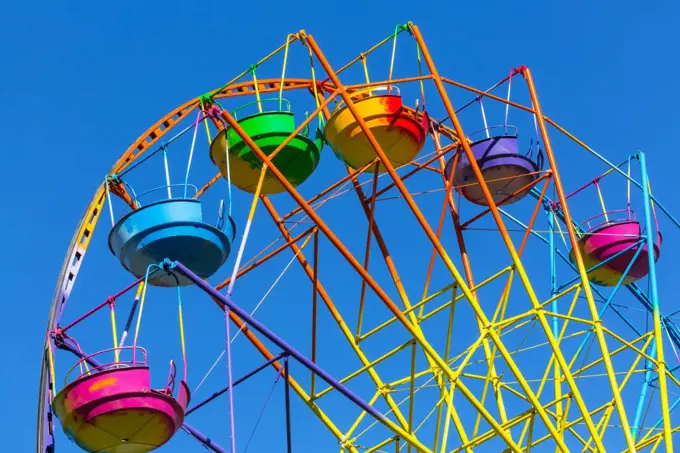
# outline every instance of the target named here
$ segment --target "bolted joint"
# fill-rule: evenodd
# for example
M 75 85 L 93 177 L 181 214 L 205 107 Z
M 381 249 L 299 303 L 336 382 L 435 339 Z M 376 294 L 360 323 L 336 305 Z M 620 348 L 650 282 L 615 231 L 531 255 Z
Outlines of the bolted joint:
M 436 132 L 440 132 L 442 131 L 444 127 L 443 125 L 443 121 L 440 121 L 432 119 L 431 118 L 430 123 L 432 131 Z
M 379 388 L 378 391 L 383 395 L 385 395 L 393 392 L 394 391 L 389 384 L 385 384 Z
M 59 326 L 56 327 L 49 332 L 49 336 L 56 339 L 58 337 L 63 338 L 64 332 L 63 334 L 63 329 Z
M 160 263 L 159 267 L 166 271 L 174 269 L 177 265 L 177 261 L 171 261 L 170 259 L 166 258 Z
M 212 94 L 210 93 L 206 93 L 204 94 L 199 96 L 199 103 L 203 104 L 203 106 L 212 105 Z
M 118 174 L 114 173 L 114 174 L 109 175 L 108 174 L 106 179 L 111 187 L 115 187 L 121 184 L 122 180 Z
M 53 330 L 50 334 L 50 335 L 54 341 L 56 347 L 60 349 L 64 346 L 65 342 L 64 339 L 64 335 L 61 329 L 59 328 L 58 328 Z
M 526 65 L 520 65 L 520 66 L 511 70 L 511 75 L 520 74 L 524 77 L 526 78 L 526 73 L 527 69 Z

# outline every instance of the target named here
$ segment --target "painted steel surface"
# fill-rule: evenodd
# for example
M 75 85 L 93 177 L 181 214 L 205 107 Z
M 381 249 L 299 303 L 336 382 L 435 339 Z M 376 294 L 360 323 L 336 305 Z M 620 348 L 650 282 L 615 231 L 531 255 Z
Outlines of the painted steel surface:
M 411 162 L 423 148 L 427 135 L 427 115 L 423 115 L 423 120 L 419 121 L 413 112 L 404 110 L 401 95 L 374 95 L 354 102 L 354 105 L 368 126 L 392 165 L 397 168 Z M 324 129 L 324 135 L 337 157 L 355 169 L 363 166 L 374 160 L 378 156 L 350 110 L 345 106 L 334 113 L 328 121 Z M 387 171 L 382 163 L 377 171 L 382 172 Z M 365 172 L 374 172 L 376 168 L 372 167 Z
M 145 366 L 124 368 L 114 368 L 79 378 L 62 389 L 56 396 L 53 403 L 54 410 L 66 435 L 85 451 L 107 453 L 143 453 L 156 449 L 164 444 L 175 434 L 182 424 L 188 398 L 185 390 L 182 404 L 173 398 L 170 392 L 151 390 L 149 368 Z
M 223 177 L 228 178 L 227 169 L 225 135 L 229 146 L 229 167 L 232 184 L 245 192 L 254 194 L 263 164 L 233 129 L 228 128 L 226 132 L 222 130 L 213 140 L 210 147 L 210 156 L 214 164 L 217 165 Z M 273 162 L 281 171 L 289 182 L 295 187 L 303 183 L 314 171 L 319 163 L 323 142 L 321 134 L 318 130 L 315 139 L 310 139 L 305 133 L 294 136 L 274 158 Z M 239 124 L 268 156 L 294 132 L 296 128 L 293 114 L 289 112 L 264 112 L 240 119 Z M 266 176 L 260 193 L 271 194 L 283 192 L 284 188 L 269 171 Z
M 148 205 L 129 213 L 118 221 L 109 234 L 109 248 L 120 260 L 122 265 L 136 277 L 143 277 L 150 265 L 158 264 L 166 258 L 183 262 L 203 278 L 207 278 L 219 269 L 229 256 L 235 228 L 232 221 L 226 222 L 225 231 L 204 223 L 200 201 L 189 199 L 171 199 Z M 189 285 L 190 281 L 177 273 L 159 271 L 149 276 L 148 283 L 155 286 L 179 286 Z
M 588 272 L 589 281 L 604 286 L 615 286 L 624 274 L 631 261 L 640 247 L 640 242 L 643 237 L 639 222 L 633 220 L 627 221 L 609 222 L 594 228 L 583 236 L 578 242 L 587 270 L 607 260 L 605 264 L 594 270 Z M 646 276 L 649 272 L 649 251 L 647 245 L 644 245 L 624 279 L 622 284 L 628 284 L 636 281 Z M 661 236 L 659 232 L 654 248 L 654 262 L 658 261 L 660 256 Z M 573 261 L 573 250 L 569 257 Z
M 495 202 L 499 203 L 506 198 L 511 197 L 503 204 L 510 204 L 520 200 L 529 192 L 520 190 L 536 179 L 538 167 L 531 159 L 518 153 L 518 138 L 514 136 L 498 136 L 484 139 L 469 145 Z M 485 198 L 478 180 L 475 175 L 467 155 L 459 148 L 458 163 L 454 173 L 453 183 L 459 193 L 469 201 L 477 205 L 489 206 Z M 455 155 L 449 159 L 444 173 L 448 179 L 454 163 Z
M 274 175 L 278 184 L 281 184 L 299 206 L 298 209 L 305 212 L 315 224 L 321 234 L 315 236 L 314 257 L 308 261 L 302 252 L 307 241 L 298 247 L 281 219 L 285 219 L 289 214 L 283 216 L 276 215 L 270 204 L 272 218 L 287 241 L 291 241 L 280 249 L 284 250 L 290 246 L 298 260 L 308 273 L 314 287 L 315 303 L 317 295 L 327 305 L 350 345 L 362 362 L 363 368 L 375 383 L 376 389 L 380 390 L 407 383 L 408 375 L 394 382 L 382 382 L 376 370 L 376 363 L 388 355 L 383 356 L 371 362 L 364 353 L 363 345 L 358 344 L 393 321 L 402 323 L 414 341 L 413 350 L 421 346 L 430 363 L 429 369 L 435 377 L 438 375 L 442 379 L 430 387 L 440 386 L 440 407 L 446 407 L 443 401 L 448 401 L 449 394 L 453 399 L 453 391 L 458 395 L 456 404 L 448 403 L 447 413 L 440 418 L 446 422 L 453 421 L 452 431 L 455 429 L 462 440 L 456 448 L 462 451 L 481 448 L 495 451 L 505 450 L 519 452 L 533 448 L 545 448 L 536 444 L 554 442 L 554 448 L 566 452 L 574 444 L 580 449 L 582 447 L 570 437 L 565 437 L 565 430 L 576 424 L 580 426 L 579 431 L 584 437 L 582 444 L 589 443 L 597 451 L 605 451 L 604 439 L 610 439 L 613 431 L 603 433 L 608 426 L 620 426 L 621 429 L 616 431 L 622 436 L 630 450 L 636 445 L 640 450 L 655 443 L 658 448 L 661 436 L 665 436 L 667 451 L 672 451 L 671 434 L 676 427 L 671 426 L 670 413 L 676 404 L 669 407 L 666 391 L 661 321 L 666 322 L 660 313 L 657 295 L 655 293 L 654 264 L 658 256 L 647 253 L 650 291 L 649 306 L 655 308 L 655 330 L 642 335 L 636 332 L 636 336 L 627 336 L 622 340 L 630 350 L 646 352 L 647 371 L 645 372 L 644 385 L 658 382 L 663 417 L 647 433 L 636 435 L 635 429 L 645 425 L 636 419 L 631 426 L 626 415 L 631 415 L 624 405 L 624 398 L 628 401 L 630 384 L 623 389 L 630 376 L 640 376 L 636 372 L 642 364 L 635 362 L 622 381 L 620 378 L 628 368 L 619 367 L 620 360 L 615 362 L 618 349 L 610 349 L 604 336 L 608 324 L 602 323 L 600 318 L 605 311 L 598 312 L 593 293 L 603 298 L 600 290 L 589 284 L 585 270 L 589 267 L 587 253 L 579 247 L 579 240 L 575 234 L 575 227 L 566 201 L 571 196 L 566 196 L 547 135 L 545 123 L 553 123 L 542 114 L 530 72 L 524 67 L 512 71 L 510 77 L 516 72 L 526 77 L 533 105 L 521 108 L 535 114 L 543 141 L 545 141 L 546 153 L 550 167 L 544 176 L 547 183 L 540 195 L 536 191 L 537 201 L 531 220 L 527 223 L 525 235 L 520 246 L 508 234 L 514 230 L 508 230 L 500 214 L 507 215 L 512 221 L 514 218 L 507 214 L 496 205 L 508 196 L 514 197 L 527 184 L 518 186 L 518 190 L 507 190 L 508 195 L 497 200 L 493 185 L 496 180 L 507 177 L 508 179 L 520 179 L 520 177 L 487 175 L 483 164 L 477 161 L 475 154 L 467 142 L 461 146 L 470 158 L 469 166 L 480 190 L 480 196 L 489 208 L 482 215 L 492 216 L 501 235 L 513 265 L 482 281 L 474 274 L 467 258 L 470 249 L 467 249 L 463 237 L 464 228 L 455 223 L 456 237 L 459 243 L 461 258 L 466 275 L 464 277 L 457 268 L 457 263 L 447 254 L 446 245 L 440 240 L 441 237 L 438 231 L 436 234 L 431 225 L 430 217 L 417 205 L 403 181 L 408 176 L 401 176 L 396 173 L 389 157 L 380 148 L 382 147 L 376 134 L 367 126 L 368 120 L 364 122 L 363 116 L 356 113 L 362 101 L 358 101 L 354 106 L 349 100 L 350 86 L 342 84 L 311 37 L 304 37 L 311 50 L 318 57 L 331 82 L 325 81 L 317 84 L 314 80 L 308 87 L 316 87 L 332 96 L 342 95 L 344 102 L 351 103 L 346 107 L 360 126 L 361 132 L 370 140 L 371 151 L 380 156 L 385 168 L 379 168 L 390 173 L 389 176 L 433 245 L 435 250 L 451 273 L 457 290 L 471 304 L 480 328 L 479 341 L 476 344 L 478 348 L 484 348 L 489 369 L 484 373 L 487 376 L 481 398 L 478 389 L 482 387 L 467 387 L 465 380 L 457 379 L 463 372 L 463 366 L 455 367 L 448 363 L 446 352 L 444 357 L 439 357 L 439 350 L 428 342 L 430 334 L 420 327 L 420 322 L 431 315 L 424 314 L 423 305 L 418 310 L 421 312 L 415 316 L 415 306 L 413 310 L 408 309 L 410 302 L 402 296 L 407 294 L 404 290 L 388 246 L 383 240 L 377 222 L 373 222 L 374 211 L 363 206 L 380 251 L 406 307 L 396 307 L 394 302 L 387 293 L 381 290 L 380 284 L 366 265 L 362 267 L 336 233 L 316 215 L 313 203 L 317 196 L 307 201 L 296 190 L 286 175 L 276 169 L 267 157 L 274 158 L 251 140 L 239 127 L 235 119 L 226 122 L 233 128 L 240 131 L 238 139 L 247 142 L 257 160 L 256 173 L 258 176 L 263 161 L 270 165 L 271 171 L 267 175 Z M 354 333 L 347 326 L 343 315 L 346 309 L 345 305 L 338 305 L 337 309 L 327 294 L 325 294 L 316 270 L 319 255 L 316 242 L 323 233 L 362 278 L 366 286 L 371 288 L 377 296 L 390 310 L 395 317 L 368 332 L 361 332 L 360 325 Z M 534 229 L 534 222 L 541 207 L 541 201 L 548 212 L 547 206 L 555 208 L 559 216 L 554 216 L 563 222 L 574 254 L 573 266 L 580 275 L 573 280 L 578 283 L 574 286 L 583 295 L 580 298 L 576 293 L 570 309 L 564 305 L 565 297 L 571 291 L 558 292 L 554 260 L 556 256 L 564 258 L 560 250 L 554 248 L 553 238 L 556 234 L 552 225 L 550 230 L 550 247 L 551 247 L 551 311 L 555 314 L 547 313 L 545 309 L 548 302 L 542 295 L 543 291 L 540 285 L 535 290 L 532 279 L 522 265 L 531 261 L 524 260 L 524 263 L 520 259 L 530 234 L 540 234 Z M 520 316 L 530 319 L 542 328 L 546 341 L 543 344 L 551 348 L 551 362 L 555 367 L 554 375 L 548 372 L 542 378 L 539 389 L 554 381 L 554 399 L 550 390 L 537 393 L 521 361 L 515 361 L 517 354 L 510 348 L 511 343 L 502 335 L 509 324 L 502 305 L 509 300 L 514 300 L 512 306 L 518 306 L 514 301 L 519 299 L 511 296 L 512 278 L 521 283 L 531 304 L 527 311 Z M 591 385 L 583 385 L 584 380 L 577 380 L 586 369 L 573 366 L 577 357 L 571 355 L 571 349 L 561 345 L 560 323 L 566 331 L 567 321 L 583 321 L 585 328 L 591 329 L 598 343 L 604 371 L 601 373 L 601 379 L 609 379 L 609 385 L 597 385 L 602 392 L 589 392 Z M 399 442 L 406 442 L 417 451 L 429 451 L 429 439 L 416 435 L 417 427 L 413 432 L 414 420 L 411 420 L 410 415 L 400 409 L 388 392 L 375 393 L 376 400 L 382 396 L 394 416 L 396 427 L 390 423 L 385 424 L 394 437 L 388 437 L 387 442 L 371 445 L 361 444 L 367 450 L 387 449 L 389 442 L 396 439 L 396 449 L 400 448 Z M 312 375 L 311 391 L 297 383 L 289 374 L 286 368 L 285 375 L 291 387 L 329 430 L 346 451 L 356 453 L 360 447 L 352 433 L 359 421 L 348 432 L 341 432 L 334 419 L 326 414 L 318 404 L 319 398 L 331 388 L 315 392 L 314 374 Z M 443 85 L 453 83 L 439 76 L 416 26 L 411 28 L 458 137 L 468 136 L 463 132 Z M 486 318 L 489 313 L 476 297 L 475 293 L 482 286 L 511 272 L 508 282 L 500 296 L 499 308 L 500 318 Z M 259 97 L 261 89 L 263 93 L 266 89 L 275 90 L 280 86 L 256 80 L 241 91 L 231 87 L 214 91 L 237 96 L 254 94 Z M 514 400 L 507 398 L 509 387 L 504 387 L 504 375 L 511 379 L 516 392 L 522 392 L 522 399 L 532 406 L 531 411 L 515 417 Z M 226 313 L 265 358 L 270 359 L 271 353 L 258 339 L 254 330 L 251 332 L 231 310 Z M 470 402 L 477 410 L 476 428 L 467 431 L 467 421 L 456 424 L 456 406 L 459 407 Z M 227 453 L 211 439 L 192 428 L 186 429 L 208 448 L 218 452 Z M 599 395 L 611 390 L 611 399 L 605 402 L 603 421 L 598 422 L 597 413 L 593 411 Z M 50 423 L 50 392 L 42 392 L 41 415 L 46 414 L 42 419 Z M 70 281 L 77 274 L 78 266 L 65 267 L 60 276 L 60 288 L 62 288 L 66 277 Z M 144 151 L 143 143 L 138 143 L 130 149 L 138 150 L 129 155 L 129 160 L 134 162 Z M 588 304 L 589 315 L 582 319 L 578 311 L 572 312 L 574 306 Z M 549 183 L 552 182 L 559 201 L 553 201 L 546 196 Z M 500 376 L 496 374 L 494 362 L 501 356 L 505 362 Z M 625 290 L 640 291 L 639 299 L 645 304 L 645 295 L 634 283 Z M 655 207 L 651 203 L 651 193 L 645 194 L 644 202 L 647 211 Z M 512 431 L 519 430 L 519 423 L 526 423 L 519 441 Z M 413 384 L 408 397 L 413 401 L 415 394 L 421 388 Z M 642 254 L 642 237 L 632 245 L 641 244 L 631 251 Z M 489 425 L 489 432 L 479 432 L 477 428 L 481 422 Z M 647 212 L 645 230 L 652 231 L 650 213 Z M 651 341 L 655 341 L 654 347 L 658 347 L 658 356 L 647 349 Z M 371 245 L 371 239 L 366 242 L 366 263 Z M 428 270 L 425 286 L 429 287 L 432 270 Z M 451 326 L 447 332 L 447 345 L 453 336 Z M 494 96 L 479 90 L 473 91 L 480 96 Z M 280 81 L 281 90 L 288 89 L 287 81 Z M 267 257 L 259 259 L 251 266 L 254 267 L 265 261 Z M 315 335 L 312 341 L 312 357 L 315 357 Z M 41 382 L 41 390 L 50 384 L 44 378 Z M 604 421 L 613 416 L 619 425 Z M 266 207 L 270 200 L 265 196 L 260 199 Z M 157 138 L 155 128 L 151 132 L 150 141 Z M 280 371 L 281 367 L 276 361 L 270 363 L 275 368 Z M 651 249 L 655 247 L 650 236 L 647 245 Z M 365 203 L 366 197 L 357 190 L 357 195 Z M 114 347 L 117 337 L 115 332 L 115 320 L 113 320 Z M 201 193 L 211 186 L 215 178 L 202 189 Z M 665 332 L 671 337 L 675 334 L 671 328 Z M 646 402 L 644 391 L 642 392 L 639 401 Z M 663 432 L 657 428 L 661 422 L 665 423 Z M 650 190 L 644 178 L 642 185 L 647 191 Z M 46 358 L 52 360 L 51 351 L 47 351 Z M 415 376 L 417 368 L 412 367 L 411 376 Z M 527 185 L 537 182 L 538 174 Z M 500 250 L 495 251 L 494 256 L 485 256 L 490 261 Z M 319 198 L 333 189 L 317 194 Z M 453 201 L 449 202 L 451 211 L 455 208 Z M 314 316 L 312 328 L 316 329 L 316 318 Z M 486 392 L 486 389 L 500 389 L 496 392 Z M 439 438 L 435 434 L 434 444 L 437 445 Z M 650 378 L 658 372 L 658 380 Z M 520 418 L 530 414 L 531 420 Z M 49 431 L 45 431 L 45 438 L 49 440 Z M 83 258 L 80 249 L 76 258 Z M 63 309 L 64 298 L 58 302 Z M 451 382 L 450 391 L 444 383 Z M 420 114 L 410 114 L 417 120 Z M 59 306 L 54 302 L 52 312 Z M 352 375 L 338 381 L 350 380 Z M 531 361 L 538 362 L 538 354 Z M 44 361 L 53 367 L 53 361 Z M 567 410 L 562 412 L 566 400 Z M 362 411 L 359 420 L 367 413 Z M 508 105 L 518 106 L 508 100 Z M 611 258 L 615 252 L 606 253 Z M 642 357 L 643 353 L 639 353 L 635 359 Z M 415 363 L 415 351 L 411 363 Z M 39 446 L 45 443 L 39 439 Z M 167 128 L 167 124 L 163 124 L 163 129 Z M 288 138 L 279 142 L 279 146 Z M 222 152 L 226 151 L 226 142 Z M 249 225 L 253 215 L 249 216 Z M 506 408 L 511 407 L 511 410 L 506 412 Z M 491 445 L 485 442 L 496 442 Z M 235 266 L 235 274 L 239 267 Z M 526 440 L 526 448 L 522 439 Z M 255 202 L 260 203 L 256 196 Z M 644 160 L 641 161 L 644 170 Z M 54 381 L 54 371 L 51 380 Z M 570 414 L 568 408 L 573 408 Z M 38 453 L 45 453 L 44 449 Z M 626 251 L 625 247 L 619 249 Z

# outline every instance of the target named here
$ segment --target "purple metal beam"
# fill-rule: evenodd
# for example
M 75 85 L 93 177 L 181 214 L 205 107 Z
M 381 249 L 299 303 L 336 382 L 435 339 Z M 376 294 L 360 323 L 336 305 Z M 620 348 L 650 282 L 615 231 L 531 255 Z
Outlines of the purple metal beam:
M 290 395 L 289 362 L 287 356 L 284 361 L 285 375 L 285 400 L 286 422 L 287 453 L 292 453 L 292 442 L 291 427 L 290 404 Z
M 70 337 L 58 335 L 53 339 L 57 348 L 68 351 L 72 353 L 82 359 L 86 359 L 84 360 L 93 367 L 96 368 L 100 367 L 102 365 L 96 359 L 89 357 L 84 353 L 80 351 L 76 344 Z
M 282 358 L 286 354 L 282 353 L 269 360 L 259 366 L 250 372 L 238 379 L 234 381 L 232 387 L 236 386 L 272 364 Z M 222 389 L 214 393 L 209 397 L 186 411 L 187 416 L 211 401 L 228 391 L 231 387 L 227 386 Z
M 371 406 L 334 378 L 324 370 L 290 345 L 270 330 L 263 324 L 237 305 L 228 297 L 222 294 L 202 279 L 181 263 L 167 261 L 162 264 L 167 268 L 174 267 L 188 278 L 197 286 L 226 308 L 231 310 L 251 327 L 263 335 L 303 365 L 322 379 L 355 404 L 381 422 L 387 421 L 384 415 Z
M 217 453 L 230 453 L 221 447 L 209 438 L 199 431 L 188 424 L 184 423 L 182 426 L 183 429 L 198 440 L 205 446 L 211 450 Z

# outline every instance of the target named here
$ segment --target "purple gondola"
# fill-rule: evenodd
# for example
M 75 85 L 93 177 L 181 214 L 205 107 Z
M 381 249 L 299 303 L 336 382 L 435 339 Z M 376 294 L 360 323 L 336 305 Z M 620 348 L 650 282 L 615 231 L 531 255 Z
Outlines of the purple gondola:
M 516 126 L 492 126 L 472 133 L 471 136 L 483 131 L 487 132 L 487 138 L 470 143 L 471 150 L 487 184 L 495 203 L 511 204 L 523 198 L 529 191 L 521 189 L 532 183 L 538 176 L 538 172 L 542 166 L 542 155 L 538 146 L 535 153 L 533 143 L 526 154 L 519 153 L 518 136 Z M 457 163 L 453 178 L 454 187 L 465 199 L 477 205 L 488 206 L 488 202 L 484 197 L 481 187 L 473 171 L 470 161 L 460 145 L 454 154 L 446 164 L 445 175 L 448 179 L 457 156 Z M 505 135 L 489 136 L 489 129 L 503 128 L 507 131 Z M 507 134 L 509 128 L 514 134 Z M 537 160 L 534 162 L 534 154 Z

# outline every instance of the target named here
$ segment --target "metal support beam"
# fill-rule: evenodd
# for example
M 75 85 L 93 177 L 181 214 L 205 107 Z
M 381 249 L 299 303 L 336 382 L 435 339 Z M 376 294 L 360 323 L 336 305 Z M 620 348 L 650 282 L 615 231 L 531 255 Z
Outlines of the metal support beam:
M 410 434 L 390 420 L 377 410 L 362 399 L 320 367 L 294 348 L 239 306 L 232 302 L 230 298 L 222 294 L 181 263 L 173 263 L 178 271 L 184 275 L 198 287 L 227 309 L 232 311 L 252 328 L 263 335 L 296 360 L 329 384 L 349 400 L 372 416 L 389 429 L 398 434 L 419 451 L 432 453 L 425 445 L 418 441 Z

